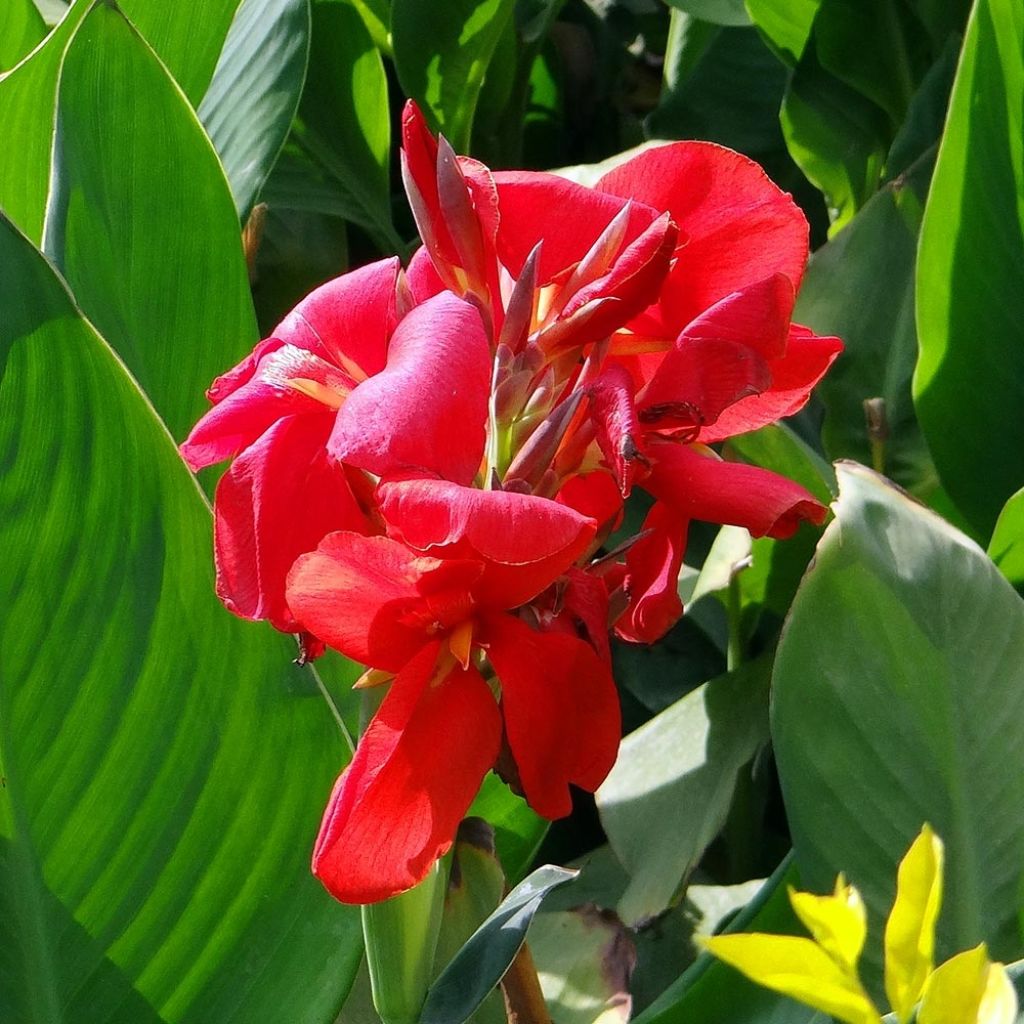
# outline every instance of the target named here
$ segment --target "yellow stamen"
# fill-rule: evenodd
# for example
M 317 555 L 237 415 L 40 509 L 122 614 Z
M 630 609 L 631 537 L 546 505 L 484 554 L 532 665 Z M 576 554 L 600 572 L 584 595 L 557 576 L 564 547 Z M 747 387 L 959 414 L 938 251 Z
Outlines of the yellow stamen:
M 353 689 L 359 690 L 371 688 L 391 682 L 394 678 L 396 674 L 377 669 L 370 668 L 360 676 L 353 685 Z
M 448 640 L 449 649 L 454 657 L 461 665 L 464 670 L 468 668 L 471 658 L 473 635 L 473 623 L 472 619 L 466 619 L 454 628 L 450 634 Z
M 308 378 L 295 377 L 286 381 L 289 387 L 312 398 L 333 409 L 339 409 L 347 396 L 347 393 L 340 391 L 335 388 Z

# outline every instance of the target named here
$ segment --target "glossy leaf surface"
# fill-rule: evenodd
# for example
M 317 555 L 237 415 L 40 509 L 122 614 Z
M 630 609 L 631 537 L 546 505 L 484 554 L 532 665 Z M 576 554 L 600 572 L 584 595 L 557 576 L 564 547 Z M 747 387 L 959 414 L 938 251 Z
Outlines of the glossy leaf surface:
M 44 249 L 65 276 L 78 303 L 127 364 L 176 438 L 183 438 L 207 405 L 202 393 L 212 379 L 243 356 L 255 342 L 257 334 L 235 210 L 217 158 L 194 113 L 148 46 L 117 11 L 100 3 L 87 13 L 68 49 L 61 74 L 55 146 L 57 157 L 48 206 Z
M 897 865 L 924 821 L 931 824 L 946 846 L 945 897 L 939 927 L 938 960 L 985 939 L 996 959 L 1016 958 L 1021 946 L 1014 907 L 1024 849 L 1024 812 L 1005 781 L 1024 769 L 1024 604 L 976 544 L 864 467 L 840 463 L 836 517 L 820 541 L 814 564 L 796 596 L 776 659 L 773 681 L 772 736 L 797 858 L 807 889 L 826 890 L 840 871 L 863 893 L 872 931 L 865 955 L 878 976 L 881 924 L 892 902 Z
M 1008 439 L 1019 436 L 1024 424 L 1024 212 L 1020 198 L 1024 193 L 1024 8 L 1013 0 L 979 0 L 971 17 L 922 227 L 917 280 L 917 321 L 921 352 L 913 384 L 918 415 L 944 486 L 974 528 L 987 536 L 1007 498 L 1024 484 L 1024 447 Z
M 309 47 L 310 18 L 309 0 L 244 0 L 233 21 L 211 83 L 197 112 L 220 157 L 243 222 L 247 216 L 282 147 L 296 111 L 305 78 Z
M 7 566 L 0 580 L 0 763 L 0 1019 L 31 1024 L 179 1024 L 235 1020 L 321 1024 L 334 1018 L 355 970 L 361 948 L 357 915 L 329 900 L 309 873 L 308 859 L 323 804 L 347 750 L 310 673 L 293 668 L 289 641 L 229 615 L 214 598 L 209 511 L 165 430 L 119 360 L 76 309 L 55 274 L 22 236 L 0 220 L 0 306 L 0 454 L 0 537 Z

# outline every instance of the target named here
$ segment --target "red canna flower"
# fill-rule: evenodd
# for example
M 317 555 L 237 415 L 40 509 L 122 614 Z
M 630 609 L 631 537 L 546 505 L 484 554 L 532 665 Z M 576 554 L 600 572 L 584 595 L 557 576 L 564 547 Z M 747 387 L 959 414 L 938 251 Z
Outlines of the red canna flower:
M 593 539 L 594 523 L 568 507 L 541 498 L 443 485 L 436 494 L 393 484 L 381 504 L 391 534 L 414 534 L 413 542 L 341 532 L 326 536 L 315 552 L 299 557 L 288 579 L 288 602 L 304 626 L 350 657 L 395 676 L 379 710 L 332 794 L 314 853 L 313 870 L 339 901 L 361 903 L 385 899 L 416 884 L 448 847 L 485 774 L 497 762 L 504 734 L 524 796 L 538 812 L 555 819 L 571 811 L 570 784 L 596 789 L 613 764 L 620 732 L 617 696 L 608 665 L 585 639 L 565 629 L 546 631 L 526 623 L 522 606 L 545 590 L 572 565 Z M 498 701 L 481 671 L 489 665 L 499 689 Z M 493 529 L 500 518 L 507 528 Z

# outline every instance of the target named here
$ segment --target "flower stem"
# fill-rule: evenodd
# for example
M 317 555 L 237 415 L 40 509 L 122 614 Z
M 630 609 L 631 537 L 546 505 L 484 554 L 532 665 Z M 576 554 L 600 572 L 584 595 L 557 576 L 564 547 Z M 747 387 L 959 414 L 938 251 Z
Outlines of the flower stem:
M 508 1024 L 552 1024 L 540 986 L 535 965 L 527 944 L 524 942 L 501 982 L 501 986 L 504 997 Z

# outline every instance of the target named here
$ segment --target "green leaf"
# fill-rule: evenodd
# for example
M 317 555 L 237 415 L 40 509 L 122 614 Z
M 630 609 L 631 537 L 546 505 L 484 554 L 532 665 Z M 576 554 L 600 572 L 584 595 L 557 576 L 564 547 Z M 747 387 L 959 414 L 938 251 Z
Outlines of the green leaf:
M 46 35 L 47 27 L 35 4 L 30 0 L 7 0 L 0 10 L 0 72 L 11 68 L 35 47 Z
M 536 870 L 514 889 L 478 929 L 432 985 L 420 1016 L 420 1024 L 461 1024 L 468 1019 L 503 976 L 525 940 L 527 929 L 545 896 L 554 888 L 576 877 L 577 872 L 550 865 Z
M 692 21 L 681 30 L 675 20 L 666 57 L 665 82 L 657 108 L 648 118 L 647 132 L 659 138 L 697 138 L 720 143 L 750 155 L 770 154 L 785 148 L 777 113 L 788 81 L 785 67 L 770 50 L 754 28 L 719 28 Z
M 529 930 L 529 942 L 545 999 L 553 1019 L 562 1024 L 627 1024 L 631 1011 L 630 978 L 636 963 L 636 946 L 630 933 L 614 913 L 600 910 L 589 903 L 571 910 L 537 914 Z
M 520 881 L 527 872 L 548 829 L 548 822 L 531 809 L 524 799 L 514 794 L 498 776 L 491 771 L 485 778 L 480 790 L 466 815 L 482 818 L 495 829 L 497 854 L 503 870 L 510 881 Z
M 212 379 L 242 357 L 255 344 L 257 333 L 235 210 L 217 158 L 193 112 L 148 46 L 116 10 L 102 2 L 90 8 L 69 46 L 61 74 L 54 153 L 56 166 L 48 205 L 44 250 L 65 276 L 79 304 L 127 364 L 176 438 L 183 438 L 206 406 L 203 391 Z
M 746 7 L 751 20 L 789 64 L 794 65 L 799 61 L 810 33 L 821 0 L 786 0 L 782 3 L 777 0 L 746 0 Z
M 309 873 L 308 860 L 323 803 L 347 753 L 310 672 L 293 668 L 291 644 L 265 627 L 241 623 L 214 598 L 209 509 L 148 402 L 112 351 L 82 317 L 56 276 L 22 235 L 0 218 L 0 370 L 0 542 L 6 558 L 0 585 L 0 972 L 0 1019 L 13 1022 L 95 1022 L 99 1024 L 198 1024 L 232 1019 L 257 1024 L 281 1021 L 282 1006 L 295 1024 L 326 1024 L 334 1018 L 357 965 L 360 948 L 358 916 L 330 900 Z
M 720 961 L 705 953 L 649 1007 L 634 1020 L 633 1024 L 688 1024 L 697 1020 L 702 1024 L 828 1024 L 829 1018 L 809 1008 L 754 984 Z M 805 933 L 792 912 L 786 887 L 797 885 L 799 880 L 791 857 L 787 857 L 750 903 L 729 922 L 725 934 L 755 931 L 793 935 Z
M 624 738 L 616 764 L 595 795 L 601 820 L 610 845 L 632 879 L 616 908 L 628 925 L 656 916 L 670 906 L 692 870 L 726 820 L 739 773 L 767 740 L 767 690 L 770 662 L 762 659 L 703 685 Z
M 1024 488 L 1014 494 L 1007 502 L 999 516 L 988 547 L 988 553 L 1005 577 L 1017 588 L 1024 586 Z
M 914 380 L 914 395 L 920 421 L 944 486 L 972 526 L 987 536 L 1007 498 L 1024 484 L 1024 447 L 1014 442 L 1024 425 L 1024 212 L 1020 197 L 1024 194 L 1024 8 L 1013 0 L 978 0 L 970 21 L 923 222 L 917 270 L 917 323 L 921 352 Z
M 791 156 L 805 174 L 823 193 L 829 206 L 834 232 L 844 225 L 878 188 L 891 138 L 891 127 L 885 114 L 876 104 L 826 69 L 818 55 L 816 40 L 812 35 L 793 74 L 780 114 L 782 127 Z
M 1006 781 L 1024 772 L 1024 604 L 980 549 L 951 526 L 866 468 L 840 462 L 836 518 L 826 531 L 794 602 L 777 656 L 773 680 L 772 735 L 797 860 L 806 889 L 826 890 L 841 870 L 862 893 L 873 925 L 866 955 L 878 986 L 881 924 L 893 900 L 897 865 L 924 821 L 930 823 L 946 847 L 946 881 L 937 959 L 985 940 L 997 959 L 1018 958 L 1022 948 L 1015 912 L 1020 866 L 1024 861 L 1024 811 Z
M 193 106 L 197 106 L 209 86 L 240 0 L 205 0 L 197 4 L 169 2 L 165 0 L 122 0 L 116 5 L 113 0 L 98 0 L 115 9 L 119 7 L 154 50 Z
M 348 217 L 370 232 L 382 250 L 401 250 L 403 246 L 391 224 L 389 181 L 390 123 L 387 81 L 380 55 L 355 7 L 347 0 L 313 0 L 313 30 L 308 73 L 293 138 L 315 167 L 319 168 L 333 189 L 339 192 L 350 211 Z
M 850 458 L 871 465 L 873 457 L 863 404 L 866 399 L 883 398 L 889 436 L 883 443 L 884 472 L 904 486 L 920 492 L 934 486 L 934 471 L 918 426 L 911 396 L 911 379 L 917 355 L 917 338 L 914 321 L 914 268 L 918 230 L 931 167 L 924 166 L 909 179 L 890 184 L 877 193 L 851 221 L 810 259 L 794 317 L 822 335 L 836 335 L 844 341 L 845 350 L 816 389 L 826 411 L 822 440 L 831 458 Z
M 693 17 L 709 23 L 725 26 L 746 26 L 751 24 L 751 17 L 747 11 L 744 0 L 665 0 L 669 5 Z
M 734 436 L 728 440 L 727 447 L 729 452 L 744 461 L 770 470 L 797 482 L 824 504 L 830 503 L 836 489 L 835 473 L 831 465 L 784 423 L 778 422 L 748 433 Z
M 8 143 L 0 146 L 0 208 L 35 244 L 41 241 L 48 190 L 57 88 L 63 54 L 88 5 L 81 2 L 71 9 L 58 27 L 52 31 L 40 48 L 11 72 L 0 78 L 0 108 L 3 112 L 3 131 Z
M 393 0 L 391 27 L 395 65 L 403 91 L 419 103 L 435 128 L 443 132 L 457 153 L 468 152 L 475 110 L 483 81 L 496 46 L 513 11 L 515 0 L 448 0 L 444 3 L 431 4 L 416 0 Z
M 310 17 L 309 0 L 243 0 L 230 30 L 212 80 L 197 112 L 219 155 L 229 181 L 241 219 L 245 220 L 285 141 L 302 92 L 309 52 Z

